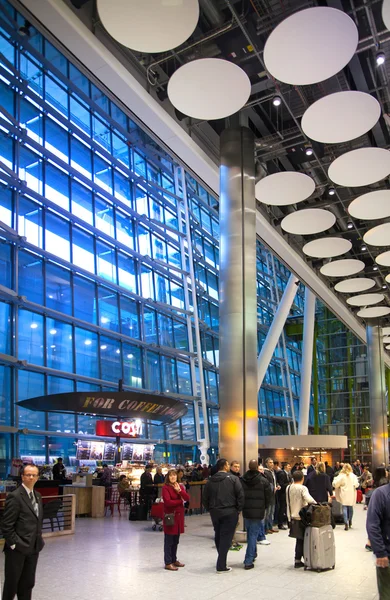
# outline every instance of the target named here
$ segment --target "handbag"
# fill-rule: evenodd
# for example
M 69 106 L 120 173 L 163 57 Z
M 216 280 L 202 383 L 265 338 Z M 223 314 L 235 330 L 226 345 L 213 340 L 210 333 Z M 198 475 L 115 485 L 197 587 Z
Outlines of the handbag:
M 166 513 L 164 516 L 164 525 L 169 526 L 173 526 L 175 523 L 175 514 L 173 513 Z

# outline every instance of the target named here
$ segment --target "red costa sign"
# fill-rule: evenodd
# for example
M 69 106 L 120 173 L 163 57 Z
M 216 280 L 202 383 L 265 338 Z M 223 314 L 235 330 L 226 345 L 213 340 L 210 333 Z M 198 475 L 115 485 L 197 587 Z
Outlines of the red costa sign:
M 127 438 L 134 438 L 139 437 L 142 433 L 142 424 L 139 420 L 127 422 L 128 421 L 112 421 L 100 420 L 96 422 L 96 435 L 101 436 L 110 437 L 117 436 Z

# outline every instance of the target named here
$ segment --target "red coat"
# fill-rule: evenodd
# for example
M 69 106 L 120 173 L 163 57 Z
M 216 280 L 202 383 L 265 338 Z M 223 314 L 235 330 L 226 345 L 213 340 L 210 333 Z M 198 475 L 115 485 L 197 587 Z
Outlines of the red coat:
M 165 484 L 162 489 L 162 497 L 164 505 L 164 514 L 175 513 L 175 521 L 173 526 L 166 526 L 164 522 L 164 533 L 171 535 L 176 535 L 184 533 L 184 513 L 185 515 L 184 502 L 189 502 L 189 496 L 186 491 L 184 485 L 180 484 L 181 493 L 176 492 L 174 488 L 169 484 Z

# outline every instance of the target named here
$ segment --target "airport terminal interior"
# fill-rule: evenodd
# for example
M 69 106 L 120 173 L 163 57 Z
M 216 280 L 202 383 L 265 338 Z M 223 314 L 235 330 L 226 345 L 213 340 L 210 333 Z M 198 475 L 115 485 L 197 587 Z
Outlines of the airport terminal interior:
M 259 546 L 254 570 L 243 570 L 246 536 L 241 521 L 242 548 L 227 555 L 232 572 L 216 579 L 213 528 L 202 501 L 209 470 L 219 457 L 238 461 L 243 475 L 251 459 L 308 467 L 316 460 L 333 468 L 338 463 L 367 465 L 372 473 L 380 465 L 389 466 L 388 423 L 390 403 L 390 0 L 0 0 L 0 531 L 6 496 L 19 484 L 22 465 L 33 464 L 40 468 L 36 488 L 43 495 L 45 546 L 38 565 L 35 599 L 92 597 L 99 589 L 100 598 L 151 597 L 229 597 L 345 600 L 378 598 L 374 555 L 366 549 L 366 499 L 355 506 L 354 527 L 347 533 L 340 524 L 335 527 L 336 561 L 334 572 L 294 571 L 294 543 L 275 521 L 270 546 Z M 142 505 L 141 478 L 146 468 L 182 468 L 190 497 L 179 548 L 186 569 L 164 573 L 162 521 L 135 511 Z M 123 475 L 128 485 L 128 498 L 120 498 L 116 485 Z M 109 472 L 110 491 L 101 482 Z M 58 476 L 58 457 L 66 470 Z

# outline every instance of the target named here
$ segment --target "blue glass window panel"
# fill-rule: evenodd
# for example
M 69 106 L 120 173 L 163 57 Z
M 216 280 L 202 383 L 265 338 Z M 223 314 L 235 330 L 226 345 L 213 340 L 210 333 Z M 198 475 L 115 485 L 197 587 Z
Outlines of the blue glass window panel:
M 174 193 L 174 185 L 173 181 L 164 174 L 162 176 L 162 187 L 168 191 Z M 168 195 L 167 197 L 169 198 L 172 196 Z
M 212 244 L 206 240 L 204 240 L 204 255 L 205 261 L 215 267 L 216 265 L 214 250 L 214 248 Z
M 132 201 L 131 184 L 129 178 L 121 173 L 115 168 L 113 172 L 114 176 L 114 196 L 126 205 L 130 207 L 132 206 Z
M 99 325 L 104 328 L 119 332 L 118 300 L 118 295 L 107 288 L 98 286 L 98 295 L 99 317 Z
M 47 367 L 68 372 L 73 372 L 73 359 L 72 338 L 73 340 L 72 326 L 63 322 L 51 318 L 47 318 L 46 323 L 47 347 Z
M 137 153 L 137 152 L 133 151 L 134 163 L 134 170 L 137 175 L 142 175 L 140 176 L 146 177 L 146 163 L 144 157 Z
M 54 76 L 45 75 L 45 98 L 46 102 L 53 106 L 57 110 L 66 116 L 68 116 L 68 95 L 66 90 L 62 86 L 59 82 L 54 81 Z
M 160 302 L 170 304 L 169 281 L 167 278 L 155 272 L 155 277 L 156 299 Z
M 104 232 L 114 238 L 114 213 L 112 205 L 101 198 L 95 194 L 95 227 L 100 231 Z
M 47 438 L 48 444 L 49 463 L 55 462 L 58 457 L 63 457 L 64 465 L 67 467 L 76 463 L 76 456 L 77 448 L 74 439 L 65 437 L 50 436 Z M 54 426 L 50 426 L 49 429 L 64 432 L 75 432 L 75 415 L 54 413 L 52 414 L 49 413 L 49 422 Z
M 112 144 L 111 143 L 111 132 L 108 124 L 99 118 L 94 115 L 92 117 L 92 123 L 93 137 L 94 141 L 102 147 L 107 151 L 111 153 Z
M 127 130 L 128 127 L 127 118 L 126 114 L 115 104 L 111 101 L 111 115 L 114 120 L 124 129 Z
M 181 257 L 180 252 L 177 248 L 170 245 L 171 244 L 166 244 L 167 251 L 168 263 L 175 266 L 181 268 Z
M 218 240 L 219 240 L 220 236 L 220 232 L 219 223 L 213 217 L 212 220 L 212 233 L 215 239 Z
M 11 341 L 12 337 L 11 332 L 11 309 L 10 305 L 0 301 L 0 353 L 7 354 L 11 354 Z
M 19 440 L 19 453 L 22 460 L 26 460 L 28 459 L 38 465 L 44 465 L 46 462 L 46 448 L 45 437 L 36 435 L 22 435 Z M 34 422 L 32 425 L 31 421 L 37 421 L 35 411 L 27 411 L 28 413 L 32 413 L 32 419 L 26 418 L 27 426 L 32 429 L 34 428 Z M 43 424 L 41 428 L 45 428 Z M 39 425 L 35 426 L 39 428 Z
M 117 208 L 116 213 L 116 238 L 118 241 L 132 249 L 134 249 L 134 238 L 133 221 L 131 217 L 121 212 Z
M 0 423 L 4 425 L 11 425 L 11 396 L 10 392 L 11 388 L 11 372 L 10 367 L 0 366 Z M 0 456 L 1 454 L 1 446 L 0 448 Z M 4 432 L 1 436 L 4 437 Z
M 161 379 L 160 362 L 160 358 L 158 354 L 147 350 L 146 355 L 146 368 L 147 372 L 146 379 L 146 387 L 153 391 L 161 391 Z
M 122 377 L 121 345 L 119 340 L 115 340 L 104 336 L 100 336 L 100 350 L 101 372 L 101 379 L 108 381 L 119 381 Z
M 26 129 L 28 136 L 38 143 L 42 145 L 43 139 L 43 117 L 41 111 L 35 106 L 25 98 L 21 97 L 20 100 L 20 122 Z
M 153 282 L 153 274 L 152 270 L 142 264 L 141 269 L 141 293 L 143 297 L 155 299 L 154 287 Z
M 187 327 L 186 323 L 181 322 L 173 320 L 175 347 L 182 350 L 188 350 L 188 338 Z
M 23 309 L 19 309 L 18 336 L 19 349 L 18 350 L 18 356 L 19 360 L 25 360 L 29 363 L 40 365 L 44 365 L 44 346 L 43 323 L 43 316 Z
M 152 182 L 160 186 L 161 184 L 161 176 L 159 171 L 149 163 L 147 161 L 147 179 Z
M 187 363 L 181 361 L 177 361 L 178 385 L 179 393 L 183 394 L 192 395 L 192 390 L 190 369 L 190 365 Z M 193 423 L 193 418 L 192 421 Z M 194 438 L 189 438 L 192 439 Z
M 94 378 L 99 378 L 98 357 L 98 339 L 97 334 L 91 332 L 80 328 L 75 328 L 75 338 L 76 356 L 75 354 L 76 370 L 77 374 Z
M 74 124 L 80 129 L 88 134 L 92 133 L 91 132 L 91 116 L 89 108 L 76 96 L 72 95 L 69 100 L 70 112 L 70 121 Z
M 20 146 L 19 163 L 19 176 L 21 180 L 26 181 L 27 186 L 34 191 L 41 195 L 43 192 L 42 159 L 35 153 L 31 151 L 24 146 Z
M 98 88 L 93 84 L 91 82 L 91 97 L 92 101 L 96 103 L 104 112 L 109 113 L 109 105 L 110 103 L 106 95 Z
M 90 147 L 80 141 L 75 136 L 71 136 L 71 166 L 78 171 L 83 174 L 86 178 L 92 179 L 92 157 Z
M 45 227 L 45 249 L 64 260 L 70 261 L 69 223 L 68 221 L 48 211 L 46 212 Z
M 29 88 L 35 91 L 38 95 L 43 96 L 43 67 L 41 63 L 31 57 L 29 57 L 22 52 L 20 52 L 19 57 L 19 65 L 20 73 L 23 78 L 27 83 Z
M 172 319 L 162 314 L 158 313 L 157 317 L 158 317 L 159 341 L 160 345 L 162 345 L 170 347 L 174 347 L 173 326 Z
M 177 382 L 175 364 L 175 359 L 165 356 L 161 356 L 162 383 L 163 387 L 163 391 L 169 393 L 169 392 L 174 393 L 178 392 L 177 386 Z
M 81 73 L 81 71 L 75 67 L 72 63 L 69 63 L 69 77 L 73 84 L 77 87 L 89 97 L 90 91 L 90 83 L 87 77 Z
M 137 293 L 137 282 L 135 268 L 135 263 L 133 259 L 123 253 L 118 252 L 118 269 L 119 285 L 124 288 L 134 293 Z
M 68 62 L 64 56 L 64 55 L 59 52 L 52 44 L 45 39 L 44 42 L 44 52 L 45 56 L 52 65 L 64 75 L 67 76 L 68 66 Z
M 178 223 L 177 218 L 176 216 L 172 214 L 172 212 L 165 208 L 164 209 L 164 213 L 165 223 L 176 230 L 178 227 Z
M 152 256 L 152 258 L 166 262 L 167 259 L 166 254 L 166 243 L 160 238 L 154 234 L 151 234 Z
M 160 203 L 155 200 L 151 197 L 149 197 L 149 209 L 150 217 L 157 220 L 161 222 L 163 222 L 164 214 L 163 208 Z
M 45 119 L 45 147 L 57 157 L 67 163 L 69 162 L 69 136 L 67 130 L 58 124 L 51 118 L 48 115 Z
M 138 249 L 140 254 L 151 257 L 150 233 L 150 231 L 139 224 L 138 225 Z
M 128 144 L 125 139 L 114 133 L 112 133 L 113 157 L 124 164 L 128 168 L 130 168 L 129 148 Z
M 73 225 L 72 250 L 72 262 L 90 272 L 95 273 L 94 239 L 91 234 L 83 231 L 77 227 Z
M 97 418 L 91 415 L 83 416 L 79 414 L 77 418 L 78 420 L 78 425 L 77 429 L 78 433 L 91 434 L 95 435 L 96 425 Z M 93 391 L 92 386 L 87 386 L 87 389 L 80 391 Z
M 94 182 L 101 186 L 105 190 L 111 194 L 113 192 L 112 185 L 112 170 L 110 165 L 96 154 L 94 156 Z
M 117 283 L 116 261 L 115 258 L 115 249 L 112 247 L 97 240 L 96 243 L 96 253 L 97 275 L 105 279 L 114 283 Z
M 73 280 L 74 306 L 74 316 L 80 319 L 93 324 L 97 324 L 97 312 L 96 291 L 96 287 L 95 283 L 77 275 L 74 275 Z
M 0 220 L 11 228 L 13 225 L 13 209 L 12 190 L 0 184 Z M 1 143 L 1 135 L 0 137 L 0 145 Z
M 181 435 L 180 420 L 176 421 L 176 422 L 166 425 L 166 430 L 168 439 L 176 440 L 180 440 L 181 439 Z
M 143 315 L 144 325 L 144 333 L 145 341 L 149 344 L 153 343 L 157 344 L 157 334 L 156 315 L 156 311 L 147 307 L 145 307 Z
M 170 282 L 171 294 L 171 302 L 172 306 L 175 306 L 180 308 L 184 308 L 184 293 L 183 286 L 180 285 L 173 281 Z
M 67 174 L 50 163 L 46 163 L 45 184 L 45 197 L 64 209 L 68 211 L 70 207 L 69 192 L 69 178 Z
M 148 201 L 148 197 L 145 190 L 140 186 L 137 185 L 135 188 L 135 204 L 136 202 L 135 210 L 136 210 L 138 214 L 143 215 L 143 214 L 148 215 L 149 213 Z
M 77 216 L 87 223 L 91 225 L 93 224 L 92 190 L 83 185 L 77 181 L 73 179 L 71 182 L 71 211 L 73 215 Z
M 18 231 L 19 235 L 26 237 L 28 242 L 34 245 L 42 248 L 43 246 L 42 208 L 38 204 L 23 197 L 19 198 Z
M 1 240 L 0 243 L 0 261 L 1 285 L 2 285 L 8 288 L 12 288 L 12 281 L 11 258 L 11 245 Z
M 210 402 L 218 403 L 218 391 L 217 376 L 215 372 L 211 371 L 207 371 L 208 375 L 208 383 L 206 388 L 207 398 Z
M 19 249 L 18 258 L 18 269 L 19 283 L 18 292 L 20 296 L 26 296 L 29 301 L 34 302 L 43 306 L 43 263 L 42 258 Z
M 0 49 L 1 55 L 2 53 L 8 62 L 9 62 L 13 65 L 15 65 L 15 49 L 11 41 L 12 40 L 8 40 L 2 35 L 0 35 Z M 5 35 L 9 35 L 7 34 L 4 33 Z
M 194 410 L 192 405 L 187 405 L 188 411 L 186 415 L 181 419 L 182 431 L 182 438 L 189 440 L 195 440 L 196 438 L 194 422 Z
M 218 299 L 218 278 L 213 273 L 209 272 L 207 272 L 208 287 L 208 291 L 209 295 L 213 298 Z
M 72 314 L 72 295 L 70 281 L 70 272 L 66 269 L 52 263 L 48 262 L 46 264 L 46 306 L 56 311 L 70 315 Z
M 139 324 L 138 303 L 131 299 L 124 296 L 120 295 L 120 311 L 121 333 L 133 338 L 139 338 L 140 336 Z

